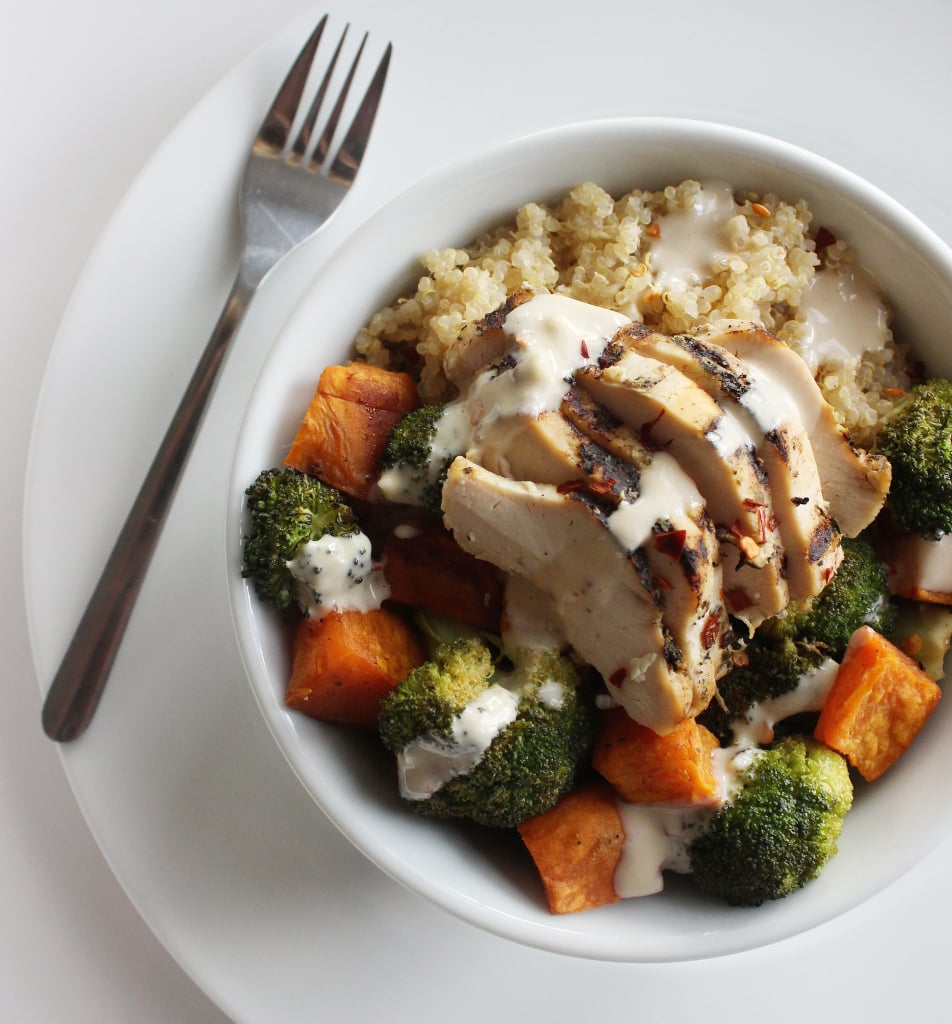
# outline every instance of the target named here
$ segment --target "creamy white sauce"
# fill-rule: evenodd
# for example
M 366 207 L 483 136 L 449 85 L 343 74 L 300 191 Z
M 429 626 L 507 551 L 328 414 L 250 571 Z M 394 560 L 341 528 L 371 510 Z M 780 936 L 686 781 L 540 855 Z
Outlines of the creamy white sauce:
M 515 693 L 498 684 L 493 684 L 483 691 L 453 719 L 450 738 L 443 740 L 422 738 L 408 745 L 397 756 L 398 779 L 401 795 L 408 800 L 426 800 L 455 777 L 467 774 L 478 764 L 493 741 L 517 717 L 519 700 Z
M 552 710 L 558 710 L 565 704 L 565 687 L 560 681 L 550 679 L 544 681 L 537 689 L 536 698 L 545 708 Z
M 650 537 L 654 524 L 660 520 L 675 520 L 686 515 L 697 515 L 704 506 L 704 501 L 696 486 L 673 457 L 664 453 L 655 453 L 650 464 L 640 475 L 638 498 L 624 501 L 608 516 L 608 529 L 626 552 L 634 551 L 646 543 Z
M 305 615 L 318 616 L 328 611 L 368 611 L 378 608 L 389 595 L 389 588 L 383 575 L 373 564 L 370 540 L 364 533 L 358 532 L 349 536 L 338 537 L 326 534 L 301 546 L 295 558 L 286 564 L 299 584 L 299 596 L 303 599 Z
M 802 355 L 812 371 L 822 365 L 839 365 L 858 359 L 866 351 L 883 347 L 889 335 L 887 312 L 881 298 L 878 285 L 871 275 L 860 267 L 841 266 L 835 269 L 827 268 L 817 272 L 801 297 L 797 317 L 805 324 L 805 332 L 800 343 Z
M 765 435 L 783 426 L 801 422 L 799 406 L 785 386 L 772 374 L 761 369 L 757 364 L 756 359 L 745 352 L 742 358 L 747 376 L 751 386 L 739 399 L 739 403 L 753 418 L 760 432 Z
M 621 857 L 614 874 L 613 883 L 616 894 L 621 898 L 643 897 L 662 891 L 664 869 L 685 873 L 690 871 L 689 844 L 703 823 L 708 820 L 712 812 L 709 808 L 668 807 L 626 803 L 620 800 L 616 804 L 621 818 L 625 834 Z
M 425 490 L 436 484 L 447 460 L 463 452 L 469 443 L 472 432 L 468 411 L 461 403 L 455 402 L 446 405 L 437 423 L 431 444 L 432 454 L 424 470 L 415 467 L 397 466 L 386 469 L 379 477 L 377 485 L 385 500 L 412 505 L 422 505 Z
M 518 416 L 533 416 L 558 409 L 573 374 L 582 366 L 597 361 L 607 343 L 621 327 L 632 322 L 622 314 L 560 295 L 543 293 L 516 307 L 506 317 L 503 330 L 514 340 L 511 352 L 515 359 L 515 366 L 502 372 L 488 370 L 477 376 L 461 400 L 468 411 L 474 441 L 495 421 Z
M 775 724 L 797 714 L 821 710 L 835 679 L 839 664 L 831 659 L 825 659 L 817 669 L 802 676 L 794 689 L 778 697 L 763 701 L 749 710 L 745 718 L 733 725 L 734 744 L 741 748 L 770 743 L 773 739 Z
M 662 290 L 682 290 L 704 284 L 732 253 L 726 229 L 728 222 L 740 213 L 731 188 L 724 182 L 709 181 L 701 183 L 700 190 L 691 206 L 673 210 L 654 221 L 660 233 L 658 237 L 652 240 L 648 252 L 650 265 L 658 288 Z
M 716 427 L 707 432 L 706 437 L 721 457 L 725 459 L 734 455 L 739 451 L 756 449 L 754 439 L 733 410 L 721 406 L 722 414 Z

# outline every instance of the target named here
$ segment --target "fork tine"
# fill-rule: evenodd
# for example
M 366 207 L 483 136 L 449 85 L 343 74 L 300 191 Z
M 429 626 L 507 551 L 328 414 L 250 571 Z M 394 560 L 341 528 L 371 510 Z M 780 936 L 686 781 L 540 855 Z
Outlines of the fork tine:
M 344 28 L 334 53 L 319 86 L 307 115 L 297 135 L 288 157 L 291 162 L 300 162 L 304 157 L 316 124 L 317 119 L 344 43 L 349 27 L 348 23 Z
M 341 116 L 342 111 L 368 36 L 365 32 L 349 70 L 334 107 L 315 148 L 312 160 L 312 165 L 317 168 L 322 167 Z
M 388 44 L 371 81 L 328 173 L 329 177 L 348 185 L 352 183 L 361 164 L 382 94 L 387 75 L 392 52 L 392 44 Z
M 308 77 L 313 60 L 328 17 L 323 15 L 289 71 L 265 117 L 254 143 L 254 151 L 272 154 L 280 153 L 285 147 Z

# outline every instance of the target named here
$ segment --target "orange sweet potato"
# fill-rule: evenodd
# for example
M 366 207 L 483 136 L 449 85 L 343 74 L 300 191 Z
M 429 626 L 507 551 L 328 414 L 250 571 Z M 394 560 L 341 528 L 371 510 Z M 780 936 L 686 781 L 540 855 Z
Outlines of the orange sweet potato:
M 482 561 L 463 551 L 442 525 L 434 524 L 414 528 L 406 532 L 392 532 L 384 542 L 381 552 L 391 600 L 456 618 L 482 629 L 499 631 L 504 586 L 498 569 L 490 563 Z
M 844 755 L 866 780 L 871 781 L 882 775 L 907 749 L 934 709 L 940 697 L 940 690 L 918 664 L 870 627 L 863 626 L 853 634 L 815 728 L 815 738 Z
M 417 636 L 399 615 L 382 608 L 365 612 L 355 611 L 331 612 L 323 618 L 302 619 L 295 629 L 292 646 L 292 669 L 285 696 L 285 706 L 319 719 L 370 728 L 376 727 L 380 701 L 414 669 L 425 661 L 425 653 Z
M 565 795 L 553 808 L 520 824 L 517 829 L 538 870 L 550 912 L 554 914 L 572 913 L 616 902 L 619 898 L 614 887 L 614 874 L 622 855 L 625 833 L 614 793 L 609 785 L 599 780 L 579 787 Z
M 693 719 L 686 719 L 671 732 L 661 736 L 632 720 L 625 710 L 619 707 L 602 713 L 593 756 L 593 765 L 625 802 L 700 805 L 716 802 L 718 795 L 718 786 L 711 755 L 718 745 L 717 737 Z
M 343 366 L 330 366 L 323 370 L 315 393 L 305 413 L 285 461 L 288 466 L 317 477 L 353 497 L 366 498 L 377 478 L 380 459 L 390 434 L 403 415 L 419 406 L 419 398 L 414 384 L 409 375 L 356 362 Z

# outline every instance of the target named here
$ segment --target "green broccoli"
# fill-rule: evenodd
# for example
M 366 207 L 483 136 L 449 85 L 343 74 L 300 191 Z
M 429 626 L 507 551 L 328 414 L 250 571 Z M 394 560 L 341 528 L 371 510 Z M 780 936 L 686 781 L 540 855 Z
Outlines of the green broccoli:
M 873 544 L 865 537 L 843 538 L 843 561 L 826 587 L 808 604 L 802 607 L 791 605 L 784 612 L 762 624 L 757 634 L 761 639 L 792 640 L 804 647 L 816 647 L 833 660 L 840 660 L 853 633 L 864 624 L 887 635 L 895 625 L 896 611 L 889 598 L 887 567 L 879 557 Z
M 692 877 L 700 889 L 735 906 L 754 906 L 789 895 L 819 875 L 823 867 L 836 852 L 843 821 L 852 804 L 853 786 L 844 757 L 808 737 L 789 737 L 758 754 L 738 779 L 738 788 L 690 844 L 689 851 Z
M 446 409 L 445 404 L 423 406 L 405 415 L 392 431 L 381 459 L 381 466 L 384 471 L 392 471 L 381 479 L 381 486 L 391 500 L 422 506 L 431 510 L 439 510 L 441 503 L 442 489 L 450 463 L 460 452 L 447 450 L 436 446 L 438 431 Z
M 382 701 L 378 728 L 385 747 L 397 756 L 402 798 L 418 813 L 439 818 L 464 819 L 492 827 L 511 827 L 550 808 L 572 786 L 578 770 L 587 761 L 594 740 L 594 711 L 571 661 L 553 650 L 521 651 L 512 669 L 496 667 L 493 649 L 481 637 L 457 638 L 441 645 L 428 662 L 413 672 Z
M 886 418 L 875 443 L 875 451 L 887 457 L 892 466 L 892 481 L 886 504 L 900 528 L 933 539 L 952 531 L 952 380 L 932 379 L 914 387 L 898 401 Z
M 698 717 L 698 721 L 716 735 L 720 742 L 728 745 L 733 742 L 735 723 L 743 722 L 749 711 L 757 705 L 777 698 L 795 689 L 805 675 L 818 669 L 825 658 L 816 648 L 802 647 L 789 638 L 783 637 L 773 640 L 760 639 L 759 632 L 747 647 L 737 665 L 718 681 L 716 696 Z
M 285 613 L 300 602 L 300 583 L 289 565 L 308 542 L 329 534 L 333 536 L 351 536 L 360 532 L 355 513 L 337 491 L 313 477 L 289 468 L 263 470 L 245 492 L 250 528 L 244 539 L 242 576 L 251 580 L 259 597 Z
M 740 720 L 757 704 L 779 697 L 797 687 L 802 677 L 816 670 L 828 658 L 840 660 L 853 633 L 864 624 L 888 636 L 895 626 L 896 608 L 889 598 L 887 571 L 869 540 L 861 537 L 843 540 L 844 559 L 830 582 L 813 601 L 801 607 L 792 604 L 780 614 L 762 623 L 745 650 L 741 662 L 719 681 L 717 696 L 698 719 L 723 742 L 730 742 L 733 722 Z

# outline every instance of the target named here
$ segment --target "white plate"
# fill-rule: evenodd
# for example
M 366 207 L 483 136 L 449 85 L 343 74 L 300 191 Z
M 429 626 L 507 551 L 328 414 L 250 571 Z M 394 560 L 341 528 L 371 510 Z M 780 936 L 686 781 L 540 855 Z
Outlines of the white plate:
M 591 963 L 533 952 L 485 935 L 402 890 L 352 850 L 288 773 L 249 693 L 232 634 L 224 572 L 224 486 L 236 426 L 266 345 L 325 251 L 285 269 L 262 297 L 228 363 L 96 722 L 82 740 L 62 750 L 66 772 L 105 856 L 149 925 L 187 972 L 232 1018 L 245 1024 L 302 1024 L 318 1019 L 420 1020 L 430 1006 L 448 1005 L 457 1024 L 484 1024 L 488 1012 L 507 1019 L 618 1019 L 635 1011 L 672 1021 L 737 1019 L 736 992 L 743 1007 L 775 1005 L 778 991 L 791 991 L 791 962 L 828 1020 L 876 1019 L 928 1010 L 944 961 L 945 923 L 952 897 L 942 850 L 882 896 L 807 937 L 743 956 L 689 966 L 663 967 Z M 214 90 L 156 154 L 118 210 L 79 284 L 52 356 L 38 412 L 30 467 L 24 542 L 31 636 L 39 679 L 48 683 L 119 522 L 227 289 L 233 240 L 229 196 L 250 131 L 301 36 L 275 39 Z M 390 192 L 370 163 L 363 173 L 365 192 L 335 226 L 337 241 Z M 668 109 L 692 107 L 698 77 L 683 71 L 683 91 L 670 93 Z M 403 68 L 426 61 L 427 47 L 406 45 Z M 68 495 L 71 537 L 60 541 L 64 495 Z M 834 137 L 836 117 L 816 124 L 815 138 Z M 704 113 L 730 119 L 731 109 L 710 103 Z M 403 181 L 419 169 L 408 147 Z M 403 96 L 421 84 L 407 70 Z M 805 115 L 800 135 L 809 141 L 814 129 Z M 585 104 L 602 107 L 593 90 Z M 773 1021 L 793 1020 L 780 1008 Z

